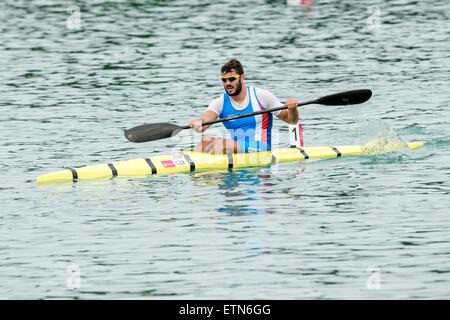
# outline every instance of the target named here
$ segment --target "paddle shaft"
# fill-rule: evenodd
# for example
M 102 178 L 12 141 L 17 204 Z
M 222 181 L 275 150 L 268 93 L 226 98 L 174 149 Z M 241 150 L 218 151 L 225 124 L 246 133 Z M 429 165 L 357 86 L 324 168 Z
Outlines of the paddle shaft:
M 125 137 L 132 142 L 141 142 L 152 141 L 171 137 L 182 130 L 191 128 L 189 125 L 185 126 L 180 126 L 168 123 L 154 123 L 152 124 L 141 125 L 130 129 L 125 132 Z M 370 99 L 372 92 L 368 89 L 362 89 L 358 90 L 353 90 L 334 94 L 322 97 L 318 99 L 305 102 L 298 104 L 298 106 L 302 106 L 310 104 L 333 105 L 345 105 L 362 103 Z M 269 109 L 257 111 L 250 113 L 232 116 L 225 118 L 204 122 L 201 124 L 204 126 L 213 124 L 257 115 L 276 111 L 288 108 L 286 104 L 284 105 Z
M 253 116 L 261 114 L 268 113 L 280 110 L 287 109 L 287 105 L 283 105 L 281 106 L 269 109 L 257 111 L 250 113 L 243 114 L 215 120 L 204 122 L 203 121 L 202 126 L 209 125 L 222 122 L 234 120 L 242 118 L 247 117 Z M 302 105 L 312 104 L 317 102 L 317 100 L 310 100 L 312 101 L 302 102 L 304 103 L 299 103 L 298 106 L 304 106 Z M 186 129 L 190 128 L 189 124 L 188 126 L 184 126 L 179 129 Z

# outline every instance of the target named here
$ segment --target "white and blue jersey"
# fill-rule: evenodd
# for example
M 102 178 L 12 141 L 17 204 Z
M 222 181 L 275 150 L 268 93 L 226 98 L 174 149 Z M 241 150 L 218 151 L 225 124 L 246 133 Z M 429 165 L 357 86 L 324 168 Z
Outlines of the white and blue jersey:
M 273 114 L 278 115 L 280 111 L 270 113 L 266 113 L 224 122 L 223 123 L 230 133 L 233 140 L 239 143 L 240 147 L 240 152 L 247 152 L 266 151 L 271 150 L 272 130 Z M 243 103 L 239 104 L 232 99 L 226 92 L 222 97 L 213 101 L 210 105 L 208 109 L 216 112 L 220 118 L 224 118 L 249 113 L 279 106 L 281 105 L 280 101 L 272 94 L 268 91 L 252 87 L 247 87 L 247 96 Z

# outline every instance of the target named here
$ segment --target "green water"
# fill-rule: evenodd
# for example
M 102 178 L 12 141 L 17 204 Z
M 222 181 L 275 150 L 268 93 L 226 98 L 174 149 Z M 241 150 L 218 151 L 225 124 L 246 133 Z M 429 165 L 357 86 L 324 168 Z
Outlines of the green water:
M 448 1 L 314 1 L 310 10 L 286 5 L 284 1 L 66 1 L 6 1 L 0 3 L 0 111 L 0 165 L 2 213 L 0 217 L 0 298 L 25 299 L 139 299 L 144 298 L 205 299 L 450 299 L 450 218 L 449 199 L 450 157 L 449 100 L 450 30 Z M 37 187 L 36 176 L 65 168 L 171 153 L 175 148 L 190 147 L 199 137 L 180 133 L 181 137 L 135 145 L 122 136 L 125 129 L 148 122 L 169 122 L 183 125 L 202 114 L 211 100 L 224 92 L 219 77 L 220 66 L 233 56 L 244 63 L 247 84 L 266 88 L 283 100 L 291 97 L 304 101 L 344 90 L 370 88 L 374 94 L 369 102 L 356 106 L 328 107 L 312 105 L 299 110 L 306 146 L 363 144 L 375 136 L 379 127 L 387 127 L 404 141 L 425 141 L 423 149 L 412 152 L 287 163 L 274 167 L 225 173 L 185 174 L 139 178 L 126 178 Z M 287 127 L 279 120 L 274 120 L 274 131 L 279 133 L 279 147 L 289 146 Z M 75 3 L 81 12 L 79 29 L 74 11 L 67 8 Z M 216 132 L 223 133 L 223 126 L 215 125 Z

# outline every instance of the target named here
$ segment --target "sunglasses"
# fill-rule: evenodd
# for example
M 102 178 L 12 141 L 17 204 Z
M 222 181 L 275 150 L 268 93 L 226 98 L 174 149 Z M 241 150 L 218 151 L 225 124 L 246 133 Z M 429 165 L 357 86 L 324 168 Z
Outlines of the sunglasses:
M 220 79 L 224 82 L 222 83 L 226 83 L 228 79 L 230 82 L 234 82 L 238 77 L 239 79 L 240 75 L 236 75 L 236 76 L 223 77 Z

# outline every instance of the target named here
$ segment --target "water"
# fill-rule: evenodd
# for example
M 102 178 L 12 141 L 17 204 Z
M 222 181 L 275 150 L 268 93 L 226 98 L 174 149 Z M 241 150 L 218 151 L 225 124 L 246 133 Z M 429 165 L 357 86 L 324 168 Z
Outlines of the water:
M 450 33 L 448 1 L 313 1 L 310 11 L 300 6 L 287 6 L 284 1 L 102 1 L 77 3 L 81 12 L 79 30 L 73 1 L 14 1 L 0 3 L 1 136 L 0 153 L 2 213 L 0 217 L 0 298 L 21 299 L 162 299 L 450 299 L 449 192 L 450 161 L 449 96 Z M 170 153 L 182 143 L 175 138 L 142 144 L 129 143 L 123 136 L 124 129 L 148 122 L 169 122 L 181 125 L 202 114 L 211 100 L 222 93 L 219 77 L 220 66 L 233 56 L 244 63 L 247 83 L 268 89 L 282 99 L 294 97 L 304 101 L 340 91 L 370 87 L 375 95 L 368 102 L 357 106 L 328 107 L 312 105 L 300 110 L 305 142 L 309 146 L 359 144 L 369 141 L 367 123 L 383 123 L 404 141 L 426 141 L 425 146 L 417 151 L 282 164 L 277 167 L 224 173 L 186 174 L 140 178 L 127 178 L 37 187 L 36 176 L 64 168 Z M 280 147 L 289 146 L 287 127 L 277 119 L 273 129 L 280 134 Z

